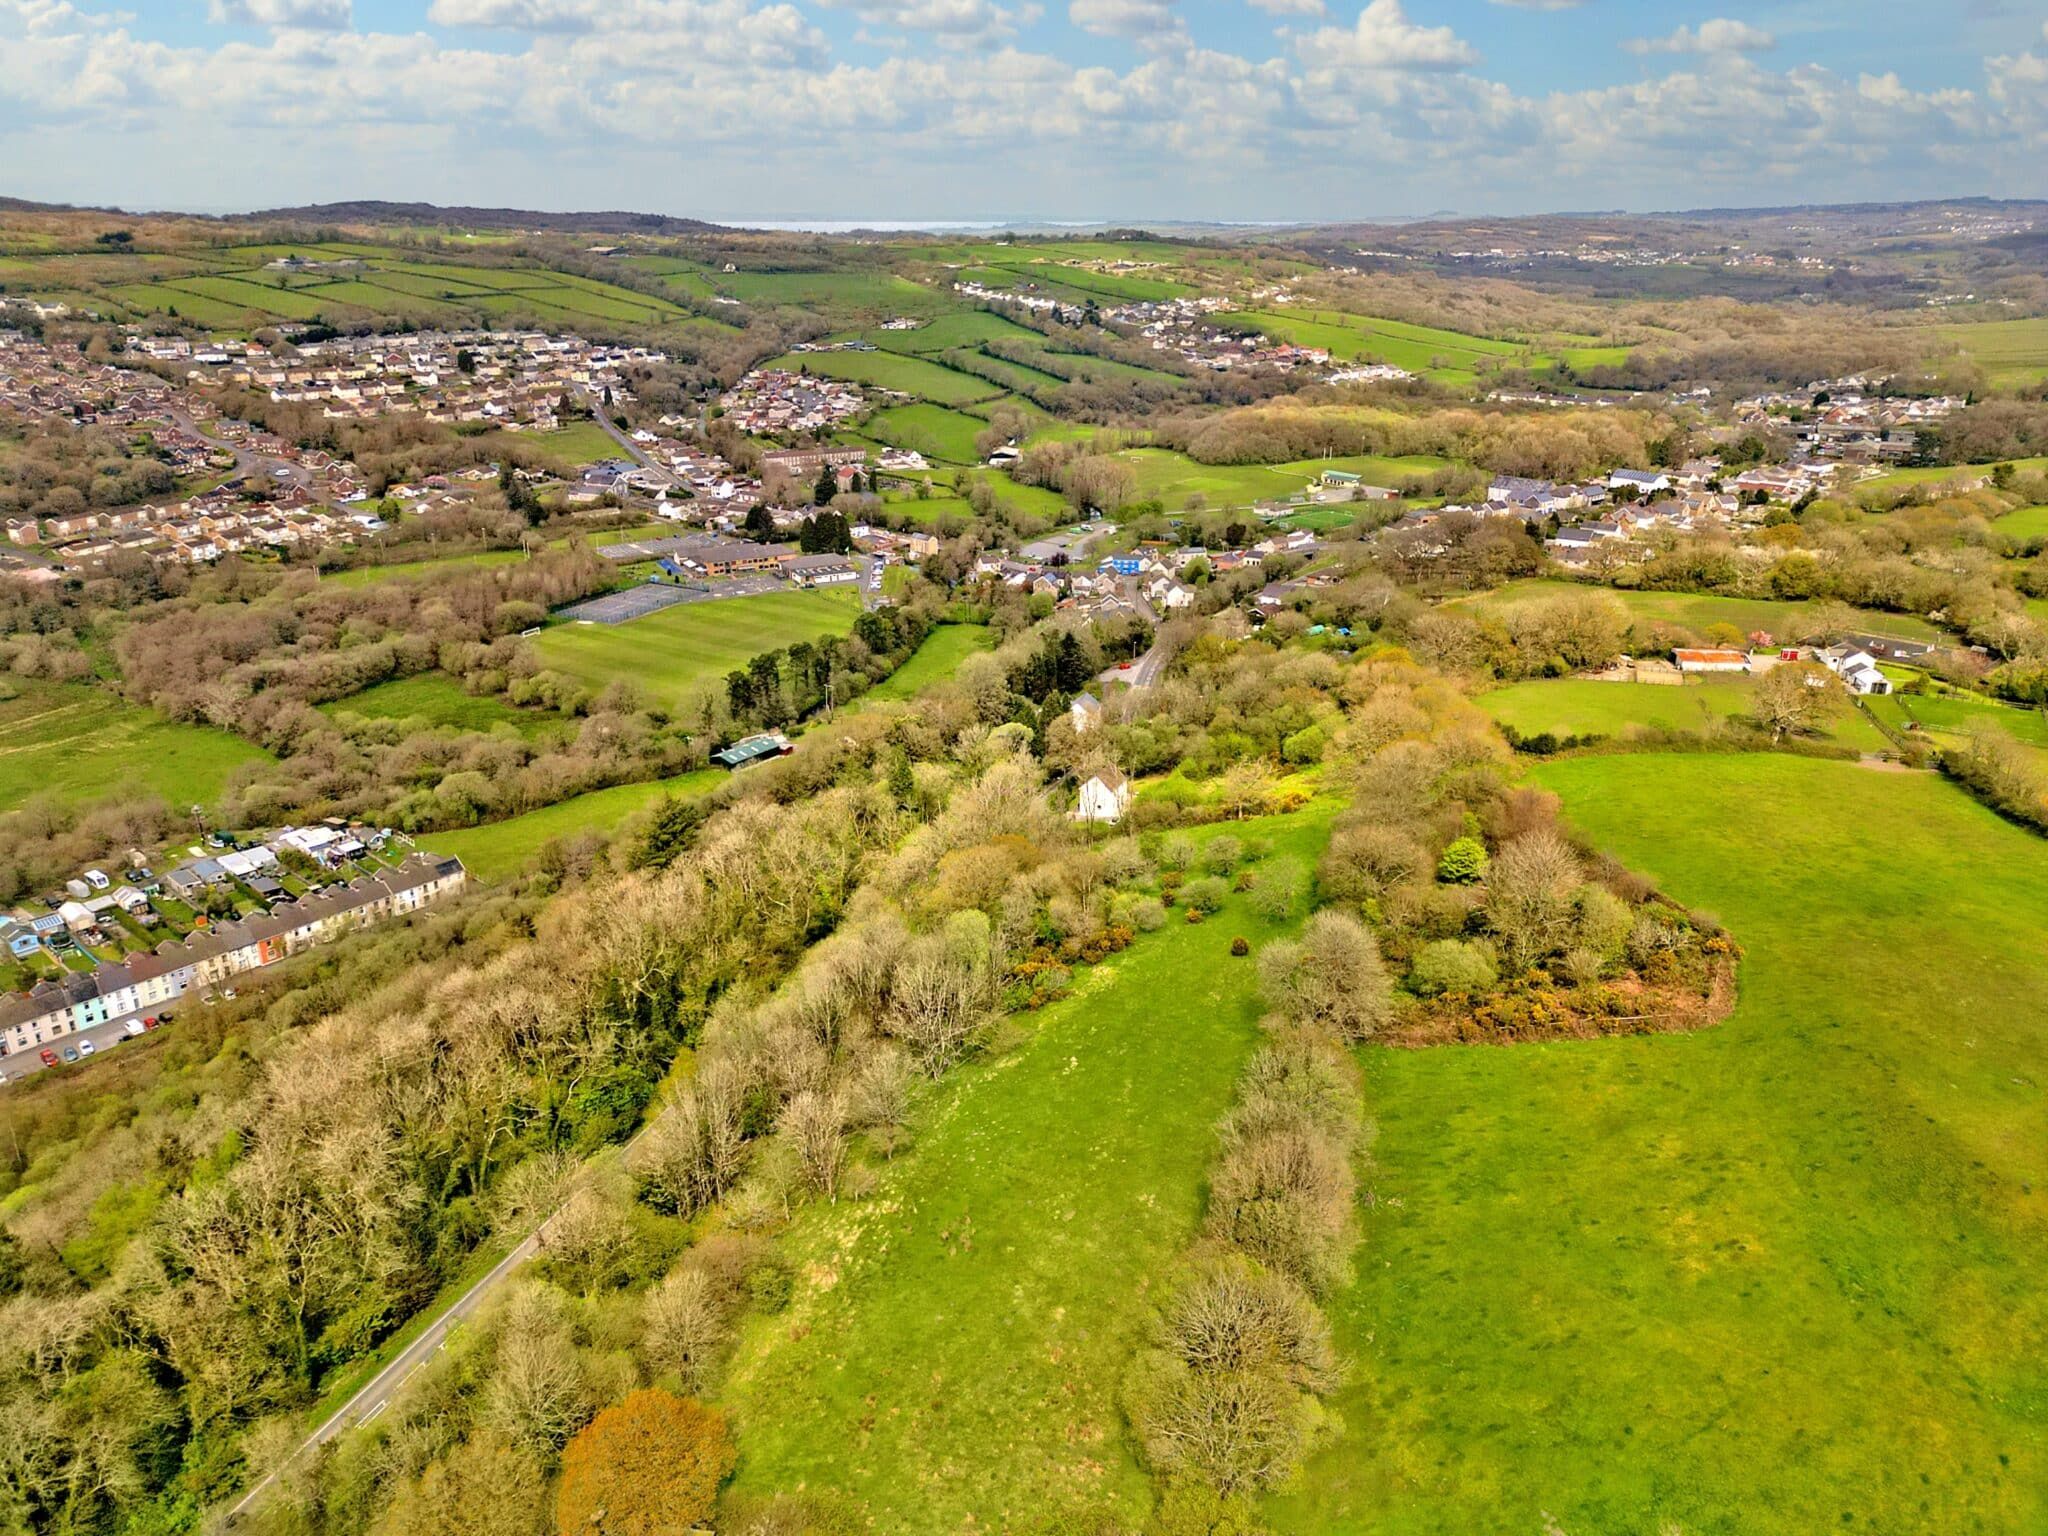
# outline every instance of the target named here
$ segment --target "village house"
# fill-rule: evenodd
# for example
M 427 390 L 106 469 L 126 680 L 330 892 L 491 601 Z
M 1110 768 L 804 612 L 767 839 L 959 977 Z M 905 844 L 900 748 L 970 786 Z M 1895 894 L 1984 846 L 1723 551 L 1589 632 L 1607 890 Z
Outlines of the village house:
M 1091 775 L 1080 788 L 1074 819 L 1099 824 L 1117 824 L 1128 811 L 1132 800 L 1132 789 L 1127 776 L 1113 767 Z

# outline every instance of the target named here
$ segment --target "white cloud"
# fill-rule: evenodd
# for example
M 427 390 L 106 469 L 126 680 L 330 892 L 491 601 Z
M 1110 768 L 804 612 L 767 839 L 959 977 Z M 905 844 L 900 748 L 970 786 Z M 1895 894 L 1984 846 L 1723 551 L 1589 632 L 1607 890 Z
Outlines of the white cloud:
M 1492 4 L 1512 8 L 1537 11 L 1556 11 L 1577 8 L 1585 4 L 1587 0 L 1489 0 Z
M 385 196 L 552 207 L 619 206 L 738 216 L 961 217 L 1017 212 L 1112 217 L 1336 218 L 1454 206 L 1509 211 L 1576 206 L 1665 207 L 1702 204 L 1949 195 L 1964 164 L 1973 189 L 2029 191 L 2048 148 L 2048 62 L 2037 50 L 1988 60 L 1976 89 L 1920 90 L 1894 73 L 1845 78 L 1808 64 L 1779 71 L 1737 51 L 1630 84 L 1528 95 L 1480 76 L 1477 52 L 1449 28 L 1415 25 L 1396 0 L 1375 0 L 1350 24 L 1289 37 L 1281 57 L 1243 56 L 1190 43 L 1173 5 L 1145 0 L 1089 13 L 1148 44 L 1138 62 L 1122 68 L 1006 44 L 947 50 L 945 27 L 972 27 L 976 0 L 842 0 L 877 27 L 927 25 L 880 62 L 850 64 L 794 5 L 753 0 L 433 0 L 471 25 L 529 25 L 481 50 L 444 34 L 286 28 L 180 46 L 134 35 L 126 21 L 60 0 L 0 0 L 0 159 L 17 175 L 11 193 L 78 202 L 263 206 L 341 196 Z
M 1624 50 L 1642 56 L 1658 54 L 1736 54 L 1768 51 L 1776 47 L 1777 39 L 1773 34 L 1740 20 L 1717 18 L 1702 22 L 1697 29 L 1683 25 L 1664 37 L 1628 39 L 1621 44 Z
M 1247 0 L 1254 8 L 1270 14 L 1294 16 L 1319 16 L 1325 13 L 1324 0 Z
M 351 0 L 210 0 L 209 19 L 216 24 L 245 24 L 279 29 L 288 28 L 343 29 L 352 25 Z
M 1183 46 L 1189 41 L 1185 26 L 1175 8 L 1176 0 L 1070 0 L 1068 15 L 1073 25 L 1094 35 L 1121 37 L 1149 46 Z
M 1316 68 L 1376 71 L 1454 70 L 1479 63 L 1479 55 L 1449 27 L 1422 27 L 1409 22 L 1400 0 L 1371 0 L 1360 13 L 1354 28 L 1326 27 L 1296 41 L 1299 54 Z
M 1020 27 L 1035 18 L 1035 7 L 1025 7 L 1020 15 L 989 0 L 819 0 L 824 6 L 852 11 L 865 23 L 906 33 L 931 36 L 950 46 L 986 46 L 1015 35 Z

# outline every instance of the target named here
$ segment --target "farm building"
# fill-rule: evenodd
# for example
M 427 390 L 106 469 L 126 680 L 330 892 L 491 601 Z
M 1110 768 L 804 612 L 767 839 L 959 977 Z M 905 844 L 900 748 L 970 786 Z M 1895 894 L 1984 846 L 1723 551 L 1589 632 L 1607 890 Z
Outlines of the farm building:
M 780 733 L 763 733 L 744 738 L 711 755 L 712 763 L 734 771 L 772 758 L 789 755 L 794 749 L 788 738 Z
M 1750 658 L 1745 651 L 1728 649 L 1677 649 L 1674 655 L 1680 670 L 1685 673 L 1710 673 L 1743 672 L 1750 670 Z

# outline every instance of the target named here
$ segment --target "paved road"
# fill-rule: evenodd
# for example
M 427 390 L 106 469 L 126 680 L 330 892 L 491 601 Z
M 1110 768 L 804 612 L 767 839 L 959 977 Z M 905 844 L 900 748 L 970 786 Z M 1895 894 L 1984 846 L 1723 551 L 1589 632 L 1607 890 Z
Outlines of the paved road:
M 1122 686 L 1137 690 L 1148 689 L 1156 684 L 1168 658 L 1164 648 L 1157 643 L 1126 668 L 1113 666 L 1098 674 L 1098 683 L 1105 689 L 1114 686 Z
M 292 1452 L 280 1466 L 253 1485 L 227 1513 L 230 1525 L 245 1513 L 298 1458 L 377 1416 L 403 1384 L 444 1346 L 453 1330 L 474 1314 L 496 1284 L 539 1253 L 545 1222 L 440 1315 L 413 1343 L 395 1357 Z
M 633 461 L 642 467 L 666 472 L 664 466 L 657 465 L 605 412 L 601 395 L 592 396 L 578 388 L 577 394 L 580 401 L 592 411 L 594 420 Z
M 63 1050 L 67 1046 L 76 1049 L 81 1042 L 92 1042 L 96 1053 L 103 1053 L 130 1039 L 126 1028 L 127 1022 L 167 1010 L 178 1016 L 188 1007 L 201 1007 L 198 994 L 161 1005 L 155 1005 L 86 1029 L 59 1036 L 42 1047 L 31 1046 L 0 1057 L 0 1081 L 14 1082 L 47 1069 L 38 1052 L 45 1048 L 58 1052 L 61 1065 Z M 79 1065 L 88 1065 L 95 1058 L 85 1058 Z M 174 1029 L 179 1026 L 174 1022 L 166 1027 Z

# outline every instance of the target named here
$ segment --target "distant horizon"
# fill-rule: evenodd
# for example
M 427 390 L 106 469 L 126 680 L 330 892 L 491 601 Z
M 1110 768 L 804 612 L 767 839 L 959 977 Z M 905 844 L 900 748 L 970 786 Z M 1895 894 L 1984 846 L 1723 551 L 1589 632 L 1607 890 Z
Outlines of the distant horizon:
M 135 207 L 70 200 L 15 199 L 56 209 L 101 210 L 129 218 L 188 217 L 223 220 L 252 219 L 299 211 L 376 204 L 446 212 L 466 210 L 498 214 L 532 213 L 550 218 L 619 215 L 695 222 L 741 232 L 841 234 L 864 233 L 990 233 L 1013 230 L 1081 232 L 1122 228 L 1272 231 L 1493 221 L 1636 219 L 1663 220 L 1717 216 L 1754 216 L 1783 211 L 1844 211 L 1873 207 L 1919 207 L 1979 204 L 1994 206 L 2048 206 L 2048 196 L 1975 192 L 1915 198 L 1658 208 L 1562 208 L 1530 213 L 1448 209 L 1413 215 L 1366 214 L 1251 220 L 1173 216 L 1107 215 L 1093 218 L 1029 215 L 937 219 L 785 216 L 772 218 L 630 206 L 603 208 L 592 205 L 547 206 L 383 197 L 336 197 L 301 203 L 275 203 L 263 206 L 233 204 Z
M 891 225 L 959 228 L 999 221 L 956 211 L 997 206 L 1127 211 L 1112 222 L 1266 226 L 1329 221 L 1322 208 L 1376 208 L 1375 221 L 1406 222 L 1447 206 L 1523 218 L 1570 208 L 1707 209 L 1929 200 L 1951 194 L 1960 176 L 2022 196 L 2048 193 L 2048 30 L 2038 6 L 1874 7 L 1848 0 L 1646 0 L 1624 7 L 1581 0 L 200 0 L 137 7 L 118 0 L 0 0 L 0 156 L 27 197 L 130 207 L 250 207 L 336 200 L 342 188 L 371 179 L 412 199 L 505 206 L 675 204 L 773 214 L 754 227 L 880 226 L 860 209 L 886 200 Z

